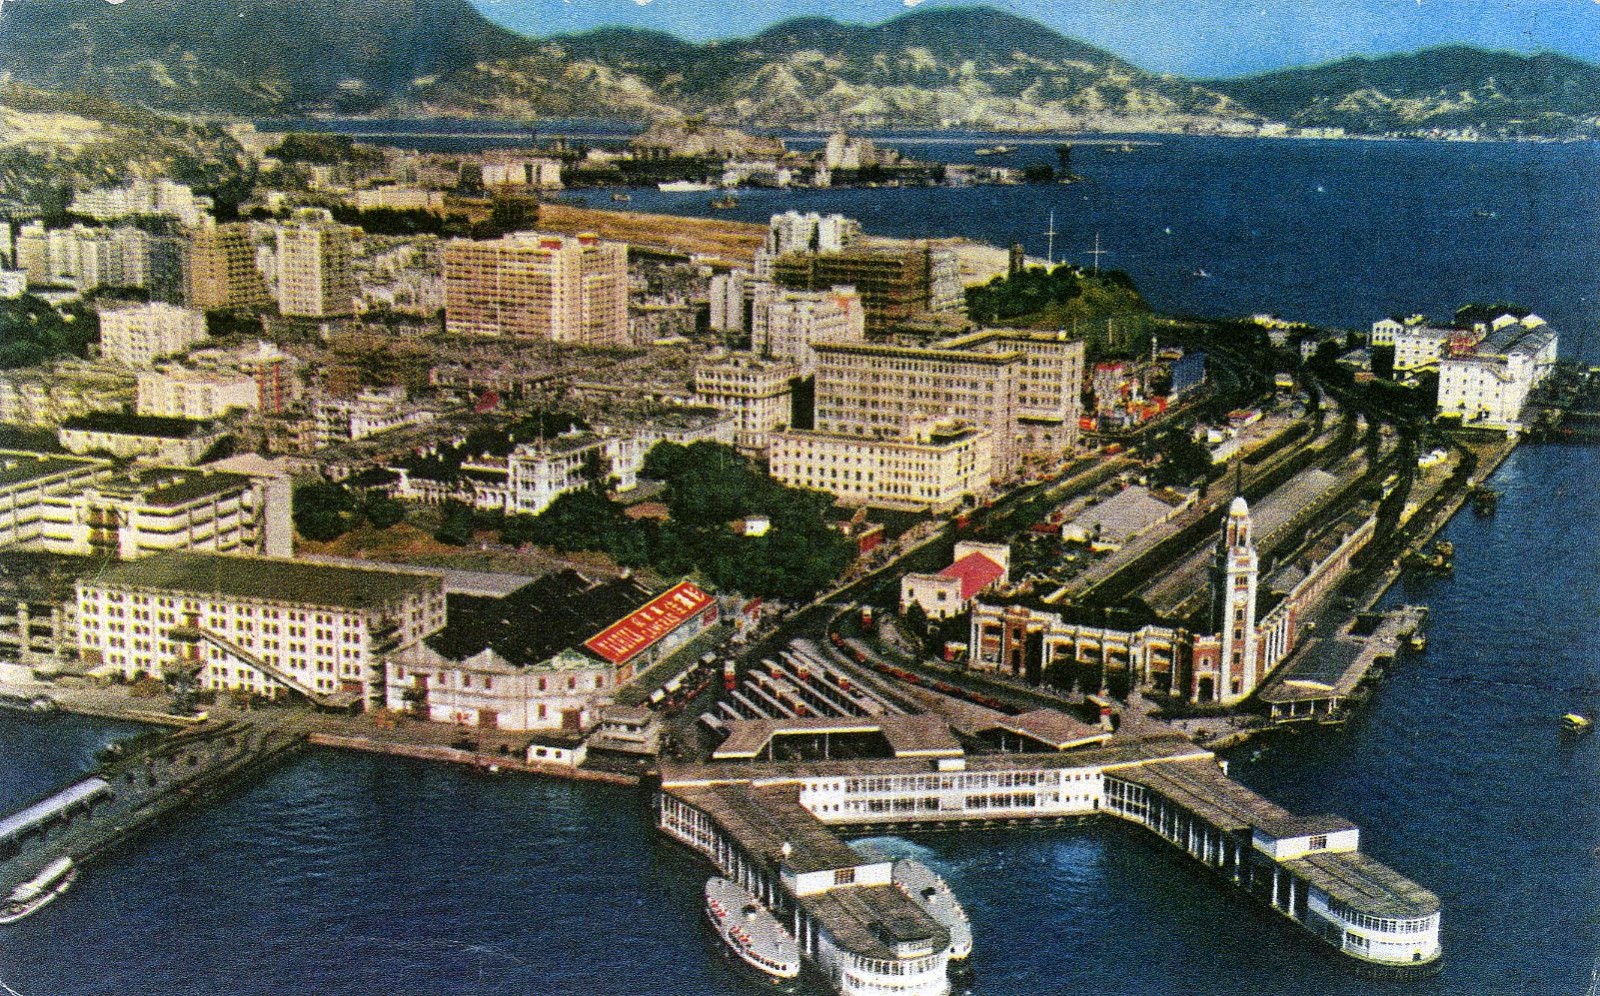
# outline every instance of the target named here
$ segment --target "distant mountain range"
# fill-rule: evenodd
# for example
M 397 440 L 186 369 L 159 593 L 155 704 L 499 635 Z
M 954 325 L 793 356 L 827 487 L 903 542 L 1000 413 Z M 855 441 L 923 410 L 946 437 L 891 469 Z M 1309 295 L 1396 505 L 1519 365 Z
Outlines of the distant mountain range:
M 1003 129 L 1072 128 L 1243 130 L 1266 120 L 1367 131 L 1455 128 L 1552 134 L 1593 133 L 1600 115 L 1600 68 L 1558 55 L 1521 56 L 1455 47 L 1228 80 L 1193 81 L 1150 72 L 1029 20 L 989 8 L 923 8 L 874 26 L 846 25 L 818 17 L 789 20 L 748 38 L 694 45 L 658 32 L 615 28 L 542 40 L 524 37 L 492 24 L 465 0 L 97 0 L 5 0 L 0 22 L 0 72 L 35 86 L 102 95 L 155 109 L 260 115 L 314 112 L 649 119 L 690 114 L 742 125 L 959 126 Z

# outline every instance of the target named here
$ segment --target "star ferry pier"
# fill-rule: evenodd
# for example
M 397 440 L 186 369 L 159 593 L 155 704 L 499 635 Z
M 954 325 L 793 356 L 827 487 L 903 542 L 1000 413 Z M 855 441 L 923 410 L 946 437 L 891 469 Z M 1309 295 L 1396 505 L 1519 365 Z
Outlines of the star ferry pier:
M 1431 975 L 1441 968 L 1440 908 L 1437 896 L 1360 851 L 1360 829 L 1340 816 L 1296 816 L 1229 778 L 1220 759 L 1181 736 L 1166 732 L 1102 735 L 1087 745 L 1059 750 L 1041 740 L 1023 753 L 968 753 L 942 718 L 919 715 L 852 720 L 840 728 L 843 736 L 873 725 L 891 747 L 892 757 L 774 762 L 774 742 L 815 742 L 828 732 L 818 721 L 734 721 L 727 724 L 734 755 L 757 759 L 663 766 L 656 804 L 658 829 L 707 858 L 723 874 L 740 883 L 792 930 L 804 958 L 840 993 L 942 996 L 949 992 L 950 929 L 891 878 L 891 861 L 867 856 L 845 842 L 848 835 L 1062 825 L 1105 816 L 1143 827 L 1250 897 L 1341 953 L 1359 973 L 1388 979 Z

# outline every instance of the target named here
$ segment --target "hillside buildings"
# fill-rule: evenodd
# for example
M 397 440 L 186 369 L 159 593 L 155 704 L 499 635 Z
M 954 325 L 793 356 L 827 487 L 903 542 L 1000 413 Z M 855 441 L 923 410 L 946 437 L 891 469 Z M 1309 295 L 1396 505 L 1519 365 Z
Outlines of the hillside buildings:
M 621 346 L 628 342 L 628 283 L 626 246 L 589 235 L 572 236 L 518 233 L 493 241 L 450 240 L 443 247 L 446 329 L 452 335 L 526 336 L 554 342 L 592 346 Z
M 47 229 L 38 221 L 22 225 L 15 240 L 16 268 L 26 274 L 27 284 L 38 287 L 69 287 L 83 294 L 102 288 L 147 290 L 152 300 L 179 302 L 183 297 L 182 262 L 183 240 L 175 236 L 154 234 L 130 225 L 98 228 L 76 224 L 66 228 Z
M 158 359 L 178 355 L 207 339 L 205 317 L 198 311 L 163 303 L 136 305 L 100 313 L 102 356 L 128 367 L 149 367 Z
M 558 190 L 562 188 L 562 163 L 553 158 L 500 155 L 489 155 L 481 165 L 481 181 L 485 188 L 505 187 L 522 187 L 549 190 Z
M 49 495 L 77 490 L 112 474 L 112 464 L 107 460 L 78 458 L 21 451 L 0 450 L 0 546 L 11 547 L 32 543 L 42 535 L 44 501 Z
M 743 333 L 747 327 L 747 302 L 749 298 L 750 284 L 747 271 L 736 269 L 728 273 L 713 276 L 709 283 L 709 328 L 718 332 Z
M 190 307 L 200 311 L 227 309 L 253 309 L 266 307 L 272 300 L 257 265 L 254 246 L 249 225 L 243 222 L 200 226 L 190 231 L 184 270 L 186 301 Z
M 277 228 L 276 274 L 279 311 L 286 316 L 318 318 L 350 315 L 353 311 L 357 289 L 352 270 L 352 228 L 333 222 L 329 212 L 318 209 L 303 209 Z
M 190 187 L 163 177 L 149 179 L 135 179 L 121 187 L 99 187 L 77 192 L 68 210 L 73 214 L 105 221 L 132 216 L 166 216 L 174 218 L 188 226 L 198 226 L 208 219 L 213 204 L 211 198 L 195 195 Z

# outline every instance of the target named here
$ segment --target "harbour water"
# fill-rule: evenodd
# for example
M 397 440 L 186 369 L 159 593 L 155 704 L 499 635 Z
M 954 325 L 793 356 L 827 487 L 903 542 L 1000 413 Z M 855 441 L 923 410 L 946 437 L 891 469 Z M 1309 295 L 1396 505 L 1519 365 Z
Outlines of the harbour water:
M 1437 892 L 1444 905 L 1446 964 L 1439 978 L 1407 984 L 1368 983 L 1310 940 L 1134 829 L 1112 826 L 871 840 L 872 846 L 914 852 L 949 881 L 974 921 L 973 991 L 990 996 L 1086 992 L 1115 996 L 1404 993 L 1425 996 L 1582 993 L 1600 946 L 1600 736 L 1566 743 L 1556 733 L 1561 712 L 1600 708 L 1600 592 L 1592 580 L 1600 549 L 1600 449 L 1548 446 L 1519 449 L 1494 480 L 1504 495 L 1493 519 L 1461 514 L 1444 534 L 1457 545 L 1454 577 L 1404 585 L 1389 597 L 1432 606 L 1430 650 L 1392 675 L 1362 716 L 1343 731 L 1284 738 L 1234 756 L 1232 774 L 1295 812 L 1337 811 L 1364 827 L 1363 849 Z M 705 866 L 655 835 L 640 793 L 508 776 L 497 780 L 414 762 L 317 752 L 279 769 L 95 863 L 58 903 L 0 932 L 0 979 L 23 996 L 329 996 L 494 994 L 724 996 L 768 990 L 721 956 L 699 910 Z M 1172 213 L 1122 201 L 1123 228 L 1184 231 L 1251 224 L 1194 189 L 1227 187 L 1242 206 L 1271 200 L 1255 182 L 1294 194 L 1273 213 L 1308 213 L 1373 155 L 1413 154 L 1401 174 L 1435 176 L 1427 190 L 1393 185 L 1388 203 L 1367 177 L 1361 216 L 1323 219 L 1332 260 L 1309 261 L 1279 233 L 1236 245 L 1213 230 L 1204 262 L 1215 273 L 1270 241 L 1286 243 L 1256 259 L 1295 260 L 1294 276 L 1268 267 L 1251 278 L 1261 297 L 1216 312 L 1267 310 L 1365 325 L 1379 297 L 1439 312 L 1468 297 L 1517 297 L 1562 323 L 1563 344 L 1591 342 L 1600 269 L 1594 147 L 1390 145 L 1371 153 L 1349 143 L 1303 143 L 1269 157 L 1270 143 L 1214 143 L 1243 159 L 1244 177 L 1219 178 L 1208 160 L 1161 179 Z M 9 810 L 90 763 L 96 748 L 131 728 L 77 717 L 0 713 L 0 810 Z M 1512 220 L 1476 218 L 1476 191 L 1496 190 L 1542 220 L 1541 236 L 1509 230 L 1460 247 L 1457 228 L 1422 232 L 1399 222 L 1418 203 L 1467 212 L 1460 229 Z M 971 191 L 831 191 L 742 209 L 756 215 L 790 205 L 832 210 L 934 195 L 1023 198 L 1030 187 Z M 1032 227 L 1042 213 L 1020 201 L 1010 215 L 973 209 L 931 225 L 935 232 L 1008 240 L 1001 226 Z M 1382 226 L 1407 264 L 1376 275 L 1352 226 Z M 1119 259 L 1162 306 L 1212 312 Z M 1483 178 L 1548 170 L 1565 180 L 1503 189 Z M 876 231 L 916 225 L 908 202 L 865 221 Z M 1148 264 L 1147 271 L 1189 272 L 1192 246 Z M 1143 152 L 1104 157 L 1135 170 Z

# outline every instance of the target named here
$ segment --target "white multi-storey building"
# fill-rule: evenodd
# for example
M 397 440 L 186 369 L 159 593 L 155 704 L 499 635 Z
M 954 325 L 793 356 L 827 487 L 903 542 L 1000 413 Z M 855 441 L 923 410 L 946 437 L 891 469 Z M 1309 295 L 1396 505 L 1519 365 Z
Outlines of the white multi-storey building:
M 771 431 L 791 425 L 793 410 L 793 384 L 801 375 L 800 365 L 797 361 L 768 359 L 750 353 L 736 352 L 701 362 L 695 369 L 695 394 L 699 400 L 732 415 L 734 419 L 734 445 L 743 452 L 755 455 L 766 455 Z
M 726 274 L 719 274 L 711 278 L 709 289 L 709 304 L 710 308 L 709 325 L 713 331 L 739 333 L 746 331 L 747 272 L 743 270 L 736 269 Z
M 755 276 L 761 281 L 770 281 L 772 277 L 772 264 L 779 257 L 788 253 L 825 252 L 839 251 L 858 243 L 863 229 L 858 221 L 839 214 L 823 216 L 814 212 L 806 213 L 791 210 L 771 217 L 767 237 L 755 256 Z
M 1460 352 L 1443 360 L 1440 365 L 1437 401 L 1440 414 L 1460 418 L 1470 423 L 1499 428 L 1519 428 L 1529 392 L 1543 380 L 1555 363 L 1559 339 L 1537 317 L 1500 325 L 1469 351 Z
M 553 190 L 562 189 L 562 165 L 559 160 L 542 157 L 510 157 L 492 156 L 481 165 L 482 185 L 487 188 L 502 186 L 522 186 Z
M 0 546 L 12 546 L 34 542 L 42 533 L 45 499 L 54 494 L 73 491 L 112 474 L 111 461 L 88 458 L 78 458 L 21 451 L 0 451 Z
M 947 511 L 987 493 L 992 483 L 992 433 L 959 421 L 921 425 L 902 438 L 875 438 L 794 428 L 770 433 L 770 474 L 785 485 L 829 492 L 842 502 L 911 510 Z
M 266 553 L 290 549 L 290 536 L 269 537 L 270 530 L 288 528 L 290 495 L 287 478 L 276 484 L 241 474 L 194 469 L 140 468 L 126 474 L 44 497 L 42 505 L 42 545 L 49 552 L 81 555 L 110 554 L 124 561 L 172 550 Z
M 151 303 L 102 312 L 100 318 L 102 356 L 129 367 L 148 367 L 159 359 L 179 354 L 207 339 L 205 316 L 198 311 L 163 303 Z
M 323 317 L 350 315 L 353 311 L 357 289 L 352 267 L 352 229 L 332 221 L 330 213 L 320 209 L 301 209 L 290 220 L 278 226 L 276 234 L 276 267 L 279 310 L 284 316 Z
M 173 217 L 190 226 L 200 225 L 213 205 L 212 198 L 194 195 L 191 188 L 164 178 L 133 180 L 121 188 L 100 187 L 78 192 L 69 209 L 71 213 L 106 221 L 135 215 L 161 215 Z
M 1393 328 L 1394 363 L 1393 367 L 1396 372 L 1436 369 L 1440 361 L 1451 349 L 1453 343 L 1473 343 L 1479 336 L 1468 330 L 1435 327 L 1422 324 Z
M 218 418 L 235 409 L 255 410 L 260 408 L 261 390 L 255 378 L 242 374 L 233 375 L 177 368 L 139 373 L 136 414 L 166 417 L 203 420 Z
M 803 377 L 815 374 L 817 362 L 813 344 L 817 342 L 864 342 L 866 337 L 865 311 L 860 296 L 852 286 L 836 286 L 827 291 L 802 291 L 778 289 L 767 283 L 756 286 L 751 323 L 752 349 L 766 356 L 797 361 Z
M 579 431 L 519 446 L 508 458 L 509 512 L 536 515 L 542 512 L 560 495 L 588 485 L 598 477 L 603 482 L 606 474 L 605 438 Z
M 383 704 L 384 674 L 391 658 L 444 626 L 446 611 L 443 583 L 438 577 L 414 573 L 323 565 L 290 560 L 176 552 L 115 564 L 77 584 L 81 658 L 132 680 L 145 675 L 168 679 L 191 675 L 202 688 L 278 697 L 292 691 L 327 704 Z

